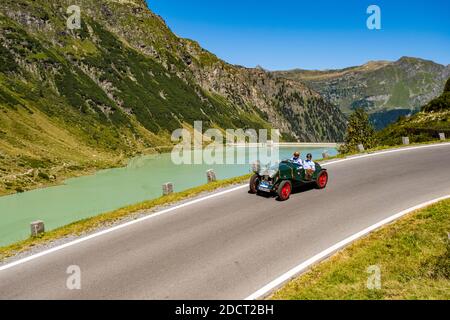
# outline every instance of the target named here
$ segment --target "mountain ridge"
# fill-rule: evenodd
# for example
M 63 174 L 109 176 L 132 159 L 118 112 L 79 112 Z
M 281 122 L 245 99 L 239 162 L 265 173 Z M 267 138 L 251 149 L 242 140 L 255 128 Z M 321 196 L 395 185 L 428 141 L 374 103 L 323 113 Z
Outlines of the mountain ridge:
M 195 120 L 205 121 L 204 127 L 256 129 L 280 128 L 283 139 L 293 141 L 342 141 L 345 126 L 345 118 L 338 108 L 322 98 L 319 93 L 296 81 L 279 79 L 265 71 L 234 66 L 221 60 L 194 41 L 177 37 L 161 17 L 151 11 L 143 1 L 79 0 L 77 4 L 81 10 L 81 30 L 66 29 L 67 8 L 74 3 L 67 0 L 38 2 L 27 0 L 5 0 L 0 10 L 0 148 L 0 192 L 23 191 L 34 185 L 44 185 L 71 175 L 95 169 L 120 165 L 125 159 L 147 151 L 168 151 L 173 143 L 170 138 L 172 131 L 179 128 L 191 129 Z
M 383 116 L 392 117 L 392 114 L 404 115 L 416 112 L 426 103 L 440 94 L 446 80 L 450 75 L 450 65 L 443 65 L 424 59 L 404 56 L 395 61 L 370 61 L 364 65 L 332 70 L 306 70 L 296 69 L 288 71 L 276 71 L 272 73 L 276 76 L 303 82 L 318 92 L 328 100 L 339 107 L 343 113 L 349 114 L 356 108 L 361 107 L 374 116 L 383 121 Z

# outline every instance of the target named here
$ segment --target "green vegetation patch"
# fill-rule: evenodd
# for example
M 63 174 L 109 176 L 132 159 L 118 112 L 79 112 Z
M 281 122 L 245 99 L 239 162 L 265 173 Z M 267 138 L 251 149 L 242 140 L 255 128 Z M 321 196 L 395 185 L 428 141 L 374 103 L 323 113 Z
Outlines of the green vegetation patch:
M 403 107 L 408 106 L 409 94 L 409 90 L 402 82 L 398 82 L 398 84 L 397 82 L 393 88 L 392 93 L 392 94 L 388 102 L 388 105 L 395 107 Z
M 9 50 L 4 47 L 5 46 L 0 45 L 0 72 L 10 72 L 18 70 L 18 66 Z
M 448 234 L 450 230 L 450 200 L 446 200 L 411 214 L 392 224 L 388 225 L 351 245 L 288 284 L 273 295 L 271 299 L 450 299 L 450 240 Z M 370 266 L 380 267 L 381 283 L 380 289 L 368 289 L 367 284 L 369 275 L 368 270 Z
M 422 111 L 426 112 L 441 111 L 449 111 L 450 109 L 450 79 L 447 80 L 443 93 L 442 94 L 442 95 L 434 99 L 422 108 Z

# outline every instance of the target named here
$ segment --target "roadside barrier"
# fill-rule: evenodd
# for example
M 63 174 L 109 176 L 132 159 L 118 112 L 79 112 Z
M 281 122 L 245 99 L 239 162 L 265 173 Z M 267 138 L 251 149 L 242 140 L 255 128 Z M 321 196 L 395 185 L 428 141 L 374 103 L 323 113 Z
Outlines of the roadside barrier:
M 168 182 L 168 183 L 163 184 L 162 186 L 163 194 L 164 196 L 173 193 L 173 183 Z
M 38 236 L 40 234 L 45 232 L 45 229 L 44 222 L 40 220 L 36 220 L 38 221 L 31 222 L 30 226 L 31 232 L 31 236 L 34 237 Z
M 210 169 L 206 171 L 207 179 L 207 181 L 208 183 L 213 182 L 217 180 L 216 175 L 213 169 Z

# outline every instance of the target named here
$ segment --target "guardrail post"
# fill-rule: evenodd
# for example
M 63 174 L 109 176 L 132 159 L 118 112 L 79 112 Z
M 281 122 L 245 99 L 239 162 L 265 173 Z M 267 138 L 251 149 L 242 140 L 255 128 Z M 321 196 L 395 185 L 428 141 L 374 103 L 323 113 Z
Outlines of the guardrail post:
M 357 145 L 359 152 L 364 152 L 365 150 L 364 145 L 362 144 L 358 144 L 358 147 Z
M 439 136 L 440 140 L 445 140 L 446 139 L 445 134 L 446 133 L 439 133 Z
M 216 175 L 213 169 L 210 169 L 206 171 L 207 179 L 207 181 L 208 183 L 216 181 Z
M 31 222 L 30 226 L 31 232 L 31 236 L 34 237 L 39 235 L 40 234 L 45 232 L 45 229 L 44 222 L 40 220 L 36 220 L 38 221 Z
M 410 144 L 409 137 L 402 137 L 402 143 L 405 145 L 409 145 Z
M 173 184 L 169 182 L 162 185 L 163 194 L 164 196 L 173 193 Z

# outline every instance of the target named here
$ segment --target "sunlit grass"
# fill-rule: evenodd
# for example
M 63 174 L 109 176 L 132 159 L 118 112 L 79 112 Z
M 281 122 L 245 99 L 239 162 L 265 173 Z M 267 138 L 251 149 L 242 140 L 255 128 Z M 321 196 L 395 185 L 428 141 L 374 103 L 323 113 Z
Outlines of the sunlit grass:
M 450 200 L 446 200 L 411 214 L 396 222 L 385 227 L 354 243 L 291 282 L 278 291 L 274 293 L 271 299 L 428 299 L 450 299 L 450 241 L 447 236 L 450 229 Z M 367 286 L 369 274 L 366 269 L 373 264 L 381 269 L 381 288 L 369 290 Z

